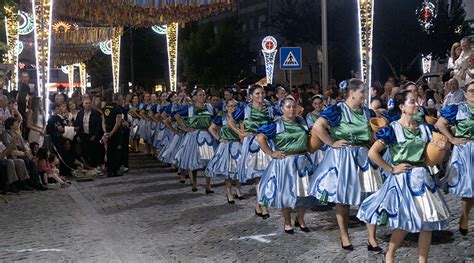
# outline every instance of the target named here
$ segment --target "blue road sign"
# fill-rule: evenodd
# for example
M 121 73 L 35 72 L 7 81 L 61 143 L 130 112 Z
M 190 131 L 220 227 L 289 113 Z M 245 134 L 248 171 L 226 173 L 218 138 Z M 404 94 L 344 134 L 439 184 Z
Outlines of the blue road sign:
M 280 48 L 280 69 L 285 70 L 297 70 L 302 69 L 302 52 L 301 47 L 284 47 Z

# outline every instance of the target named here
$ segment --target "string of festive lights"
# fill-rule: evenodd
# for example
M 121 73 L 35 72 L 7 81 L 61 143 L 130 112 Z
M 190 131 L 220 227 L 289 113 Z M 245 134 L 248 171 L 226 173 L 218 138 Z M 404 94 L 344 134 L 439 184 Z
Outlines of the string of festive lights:
M 267 84 L 272 84 L 274 69 L 274 65 L 275 59 L 277 52 L 277 42 L 275 38 L 271 36 L 268 36 L 263 39 L 262 44 L 262 52 L 264 56 L 265 62 L 266 76 Z
M 68 85 L 69 83 L 68 90 L 68 95 L 70 98 L 73 92 L 74 80 L 74 70 L 75 66 L 73 65 L 68 65 Z
M 360 77 L 370 88 L 371 82 L 371 76 L 372 72 L 371 68 L 372 64 L 372 51 L 373 29 L 373 16 L 374 0 L 357 0 L 358 11 L 359 17 L 358 16 L 359 32 L 359 39 L 360 61 Z
M 122 32 L 122 28 L 114 28 L 115 33 L 113 34 L 116 36 L 111 39 L 112 62 L 113 78 L 113 83 L 114 93 L 120 92 L 119 91 L 120 63 L 120 52 L 121 38 L 121 34 L 116 32 Z
M 86 64 L 84 63 L 79 63 L 79 69 L 80 77 L 81 93 L 84 94 L 85 94 L 86 91 L 87 79 Z
M 32 0 L 32 7 L 35 24 L 34 32 L 35 36 L 35 45 L 37 78 L 38 94 L 42 94 L 46 105 L 45 107 L 48 118 L 49 112 L 49 98 L 48 100 L 49 91 L 48 87 L 50 78 L 50 58 L 51 36 L 52 22 L 53 0 Z
M 176 91 L 177 87 L 177 67 L 178 45 L 178 23 L 172 23 L 168 25 L 167 26 L 166 33 L 167 43 L 168 55 L 169 67 L 170 89 L 172 91 Z
M 423 31 L 424 31 L 428 34 L 432 33 L 434 29 L 434 22 L 437 16 L 437 10 L 435 4 L 427 0 L 425 0 L 422 4 L 420 8 L 416 10 L 417 19 Z
M 5 16 L 5 20 L 7 43 L 8 48 L 7 55 L 7 63 L 12 64 L 14 68 L 7 88 L 9 92 L 13 89 L 17 89 L 18 83 L 18 59 L 19 51 L 18 47 L 19 43 L 19 33 L 18 28 L 19 30 L 18 13 L 14 8 L 10 6 L 4 6 Z

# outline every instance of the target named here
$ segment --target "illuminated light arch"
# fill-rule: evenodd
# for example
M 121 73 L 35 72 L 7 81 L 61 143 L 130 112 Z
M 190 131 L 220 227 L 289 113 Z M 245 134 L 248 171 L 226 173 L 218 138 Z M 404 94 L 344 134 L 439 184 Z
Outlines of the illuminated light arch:
M 357 0 L 358 11 L 359 39 L 360 66 L 360 77 L 367 85 L 369 87 L 371 86 L 372 62 L 373 22 L 374 2 L 376 0 Z

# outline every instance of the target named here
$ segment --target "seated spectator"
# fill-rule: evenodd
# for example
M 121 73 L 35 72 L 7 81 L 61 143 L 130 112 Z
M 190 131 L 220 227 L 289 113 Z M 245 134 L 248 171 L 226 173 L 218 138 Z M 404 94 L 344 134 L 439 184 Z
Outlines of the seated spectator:
M 49 150 L 46 148 L 41 148 L 38 152 L 38 169 L 43 175 L 43 185 L 48 188 L 48 179 L 54 179 L 56 183 L 60 183 L 58 184 L 63 188 L 67 187 L 68 185 L 65 180 L 65 178 L 60 176 L 59 169 L 55 168 L 55 164 L 57 161 L 57 157 L 54 155 L 50 155 Z

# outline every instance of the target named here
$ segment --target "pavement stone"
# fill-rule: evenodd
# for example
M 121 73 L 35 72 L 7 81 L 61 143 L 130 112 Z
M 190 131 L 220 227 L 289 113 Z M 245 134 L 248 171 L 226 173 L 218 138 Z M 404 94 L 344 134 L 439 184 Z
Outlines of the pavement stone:
M 355 222 L 350 225 L 350 234 L 355 248 L 353 252 L 346 252 L 340 248 L 338 230 L 333 209 L 322 209 L 307 211 L 306 222 L 313 232 L 305 233 L 297 230 L 293 236 L 283 233 L 281 214 L 280 210 L 270 210 L 271 218 L 264 220 L 254 216 L 255 190 L 251 184 L 241 187 L 245 198 L 234 205 L 227 204 L 222 180 L 213 180 L 214 194 L 204 195 L 204 177 L 198 179 L 198 192 L 192 192 L 188 180 L 185 185 L 179 183 L 176 173 L 151 158 L 139 154 L 130 156 L 131 170 L 124 177 L 102 178 L 87 182 L 73 182 L 70 188 L 10 196 L 11 203 L 0 205 L 0 262 L 22 261 L 27 262 L 247 262 L 383 262 L 383 254 L 369 253 L 366 249 L 367 236 L 365 226 Z M 434 233 L 429 262 L 474 262 L 474 252 L 473 239 L 474 225 L 472 220 L 470 226 L 471 232 L 465 237 L 457 232 L 461 201 L 455 196 L 445 195 L 452 213 L 449 229 Z M 415 262 L 417 258 L 417 235 L 409 235 L 398 252 L 397 259 L 401 262 Z M 379 227 L 377 234 L 380 245 L 386 250 L 390 237 L 390 229 Z M 350 214 L 357 213 L 355 207 Z

